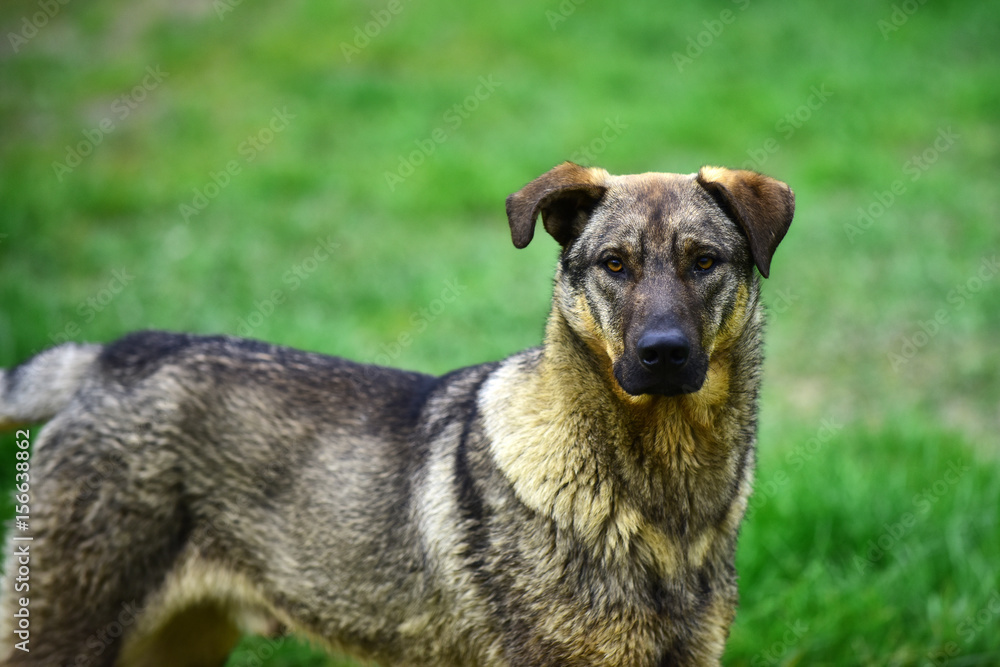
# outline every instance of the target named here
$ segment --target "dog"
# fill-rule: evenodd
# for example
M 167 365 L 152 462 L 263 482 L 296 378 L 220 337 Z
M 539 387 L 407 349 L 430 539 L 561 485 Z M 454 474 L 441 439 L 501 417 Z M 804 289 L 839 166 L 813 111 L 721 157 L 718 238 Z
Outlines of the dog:
M 31 461 L 30 590 L 15 587 L 20 542 L 8 541 L 0 624 L 6 665 L 222 665 L 244 629 L 294 632 L 332 649 L 390 666 L 718 665 L 737 606 L 736 541 L 753 480 L 763 313 L 759 286 L 794 215 L 794 194 L 786 184 L 754 172 L 707 166 L 690 175 L 655 173 L 621 176 L 567 162 L 538 177 L 506 200 L 512 243 L 522 249 L 532 240 L 538 216 L 561 248 L 543 346 L 437 377 L 384 368 L 233 337 L 138 332 L 106 345 L 63 344 L 0 374 L 0 422 L 50 421 L 35 440 Z M 17 608 L 30 597 L 30 652 L 12 648 Z

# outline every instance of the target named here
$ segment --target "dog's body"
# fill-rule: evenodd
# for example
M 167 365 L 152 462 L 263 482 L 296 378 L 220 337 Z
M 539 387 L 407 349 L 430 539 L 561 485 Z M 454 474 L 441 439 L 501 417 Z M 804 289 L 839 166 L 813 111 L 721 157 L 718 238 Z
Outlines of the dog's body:
M 31 465 L 31 593 L 14 593 L 15 560 L 8 558 L 0 621 L 9 665 L 221 665 L 238 635 L 240 618 L 262 619 L 386 665 L 689 665 L 718 663 L 737 604 L 734 546 L 752 482 L 759 375 L 761 314 L 755 264 L 766 277 L 771 257 L 791 221 L 794 197 L 786 185 L 754 173 L 710 168 L 690 176 L 659 174 L 619 177 L 566 162 L 507 199 L 514 245 L 529 243 L 537 215 L 563 247 L 544 347 L 435 378 L 231 338 L 139 332 L 106 346 L 61 345 L 0 376 L 0 422 L 53 418 L 36 442 Z M 30 597 L 31 652 L 11 649 L 11 620 L 19 597 Z

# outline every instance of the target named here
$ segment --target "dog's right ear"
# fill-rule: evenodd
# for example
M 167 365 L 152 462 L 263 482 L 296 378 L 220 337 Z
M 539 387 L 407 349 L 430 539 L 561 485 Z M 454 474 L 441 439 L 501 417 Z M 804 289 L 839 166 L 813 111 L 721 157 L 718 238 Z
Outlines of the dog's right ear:
M 513 242 L 517 248 L 525 248 L 533 237 L 537 216 L 541 213 L 544 227 L 560 245 L 565 246 L 579 234 L 594 207 L 605 193 L 608 174 L 604 169 L 583 167 L 571 162 L 564 162 L 526 185 L 520 190 L 510 195 L 506 201 L 506 209 Z

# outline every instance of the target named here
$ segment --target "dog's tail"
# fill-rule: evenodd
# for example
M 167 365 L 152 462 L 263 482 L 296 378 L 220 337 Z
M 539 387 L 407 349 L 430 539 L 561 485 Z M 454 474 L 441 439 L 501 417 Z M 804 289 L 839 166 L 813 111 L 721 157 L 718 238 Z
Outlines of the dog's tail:
M 79 387 L 103 346 L 94 344 L 66 343 L 40 353 L 16 367 L 5 370 L 0 369 L 0 430 L 6 430 L 22 424 L 28 424 L 50 419 L 67 405 Z

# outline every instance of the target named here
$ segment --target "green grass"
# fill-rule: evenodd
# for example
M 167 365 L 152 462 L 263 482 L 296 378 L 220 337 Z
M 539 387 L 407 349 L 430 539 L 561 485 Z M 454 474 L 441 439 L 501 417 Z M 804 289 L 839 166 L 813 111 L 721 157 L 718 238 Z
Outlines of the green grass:
M 929 655 L 956 648 L 955 664 L 995 664 L 999 649 L 995 632 L 1000 606 L 1000 579 L 995 556 L 1000 550 L 998 530 L 1000 486 L 994 467 L 971 452 L 956 435 L 936 430 L 918 419 L 872 431 L 833 422 L 817 430 L 787 433 L 783 452 L 769 447 L 761 451 L 758 484 L 738 553 L 743 603 L 730 645 L 730 656 L 750 656 L 785 664 L 923 664 Z M 976 621 L 977 613 L 992 606 L 986 622 Z M 967 629 L 986 626 L 987 630 L 970 634 Z
M 238 333 L 313 350 L 433 372 L 492 359 L 540 342 L 556 248 L 546 236 L 519 252 L 509 243 L 502 198 L 550 166 L 573 155 L 618 173 L 652 170 L 691 172 L 703 164 L 753 165 L 790 183 L 797 193 L 797 218 L 775 258 L 765 292 L 770 308 L 757 491 L 740 543 L 741 605 L 725 664 L 926 665 L 991 665 L 1000 662 L 997 603 L 1000 519 L 998 513 L 1000 277 L 991 262 L 1000 252 L 1000 122 L 1000 11 L 984 2 L 925 3 L 889 29 L 897 3 L 561 3 L 449 4 L 411 0 L 347 63 L 343 48 L 387 3 L 215 3 L 145 3 L 67 3 L 15 51 L 11 39 L 39 9 L 37 2 L 6 2 L 0 10 L 0 364 L 11 365 L 60 339 L 106 341 L 135 328 Z M 305 645 L 248 640 L 230 664 L 319 665 L 327 662 Z M 450 283 L 460 292 L 417 333 L 410 318 L 433 305 Z M 12 438 L 0 446 L 0 485 L 12 483 Z M 87 154 L 67 173 L 52 166 L 82 142 Z M 390 189 L 386 173 L 409 174 Z M 205 207 L 185 220 L 182 205 Z M 859 208 L 872 216 L 859 226 Z

